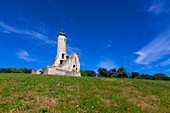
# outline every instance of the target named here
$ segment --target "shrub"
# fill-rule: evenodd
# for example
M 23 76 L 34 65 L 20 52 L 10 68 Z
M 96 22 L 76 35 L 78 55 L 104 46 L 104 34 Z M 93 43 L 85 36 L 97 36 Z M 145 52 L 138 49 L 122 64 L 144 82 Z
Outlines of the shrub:
M 86 70 L 85 72 L 87 76 L 91 77 L 95 77 L 96 76 L 96 72 L 94 71 Z
M 86 72 L 85 72 L 82 70 L 80 70 L 81 76 L 87 76 Z

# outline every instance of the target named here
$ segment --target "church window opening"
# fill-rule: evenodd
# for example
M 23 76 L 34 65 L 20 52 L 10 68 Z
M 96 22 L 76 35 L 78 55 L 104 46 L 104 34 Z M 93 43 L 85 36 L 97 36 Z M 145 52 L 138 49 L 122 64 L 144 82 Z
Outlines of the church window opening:
M 39 72 L 42 74 L 45 72 L 41 71 Z
M 62 54 L 62 58 L 64 58 L 64 54 Z
M 66 56 L 66 58 L 69 58 L 69 56 Z
M 63 60 L 60 60 L 60 64 L 64 63 L 63 62 Z
M 76 65 L 73 65 L 73 69 L 75 66 Z

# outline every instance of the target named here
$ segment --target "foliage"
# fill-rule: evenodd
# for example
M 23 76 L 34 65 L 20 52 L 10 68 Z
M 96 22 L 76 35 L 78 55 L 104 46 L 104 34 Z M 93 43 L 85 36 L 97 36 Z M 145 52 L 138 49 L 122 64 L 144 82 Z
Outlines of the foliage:
M 108 76 L 111 77 L 116 77 L 117 78 L 119 74 L 116 69 L 117 68 L 112 68 L 114 69 L 110 69 L 108 72 Z
M 159 80 L 166 80 L 166 79 L 168 76 L 162 73 L 156 73 L 155 75 L 154 73 L 154 77 L 153 75 L 154 79 Z
M 98 71 L 98 77 L 109 77 L 108 74 L 108 73 L 107 69 L 103 68 L 100 68 L 96 71 Z
M 80 70 L 81 76 L 87 76 L 86 72 L 82 70 Z
M 103 68 L 99 68 L 98 71 L 98 77 L 109 77 L 122 78 L 127 78 L 130 74 L 126 71 L 127 70 L 123 67 L 119 68 L 118 70 L 115 68 L 113 68 L 108 71 L 106 70 L 108 69 Z
M 118 78 L 127 78 L 128 77 L 128 73 L 124 67 L 122 65 L 122 67 L 118 69 Z
M 86 70 L 85 72 L 87 76 L 91 77 L 95 77 L 96 76 L 96 72 L 94 71 Z
M 162 73 L 157 73 L 153 75 L 146 74 L 142 74 L 139 76 L 138 76 L 134 78 L 140 79 L 144 79 L 157 80 L 170 80 L 170 77 L 169 77 L 166 75 Z
M 0 73 L 31 73 L 31 70 L 33 69 L 21 68 L 20 69 L 14 68 L 0 68 Z
M 140 75 L 139 74 L 138 72 L 131 72 L 131 77 L 129 78 L 134 78 Z

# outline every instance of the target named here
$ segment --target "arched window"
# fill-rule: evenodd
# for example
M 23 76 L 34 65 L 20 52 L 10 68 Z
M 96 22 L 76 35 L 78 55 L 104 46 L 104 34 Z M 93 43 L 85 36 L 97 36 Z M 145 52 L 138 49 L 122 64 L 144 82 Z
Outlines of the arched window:
M 60 60 L 60 64 L 64 63 L 63 62 L 63 60 Z
M 62 58 L 64 58 L 64 55 L 66 54 L 62 54 Z

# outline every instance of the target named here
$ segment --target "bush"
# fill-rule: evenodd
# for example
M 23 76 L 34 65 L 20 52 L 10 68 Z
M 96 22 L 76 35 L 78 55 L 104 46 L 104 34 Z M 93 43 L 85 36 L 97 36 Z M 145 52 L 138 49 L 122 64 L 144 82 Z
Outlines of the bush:
M 91 77 L 95 77 L 96 76 L 96 72 L 94 71 L 86 70 L 85 72 L 87 76 Z
M 0 68 L 0 73 L 31 73 L 31 70 L 33 69 L 21 68 L 20 69 L 14 68 Z
M 81 76 L 87 76 L 87 74 L 82 70 L 80 70 Z
M 134 78 L 140 75 L 139 74 L 138 72 L 131 72 L 131 77 L 129 78 Z
M 154 79 L 159 80 L 165 80 L 169 77 L 168 76 L 162 73 L 156 73 L 155 75 L 154 73 L 154 77 L 153 75 Z
M 143 79 L 156 80 L 170 80 L 170 77 L 169 77 L 166 75 L 162 73 L 157 73 L 153 75 L 145 74 L 141 74 L 140 76 L 134 77 L 138 79 Z

